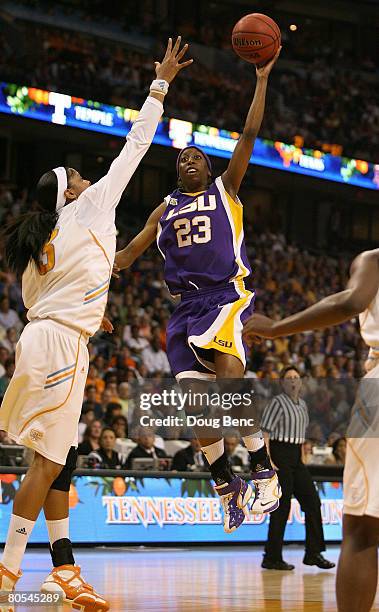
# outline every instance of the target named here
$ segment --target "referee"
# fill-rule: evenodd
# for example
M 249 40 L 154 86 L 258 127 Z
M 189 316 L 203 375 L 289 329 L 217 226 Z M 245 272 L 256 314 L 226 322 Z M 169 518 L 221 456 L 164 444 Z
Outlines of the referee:
M 305 522 L 306 534 L 304 564 L 309 565 L 315 565 L 323 569 L 331 569 L 336 565 L 322 556 L 321 551 L 325 550 L 321 513 L 321 504 L 319 496 L 307 467 L 302 463 L 302 445 L 305 440 L 305 435 L 309 420 L 308 410 L 305 401 L 299 397 L 301 386 L 301 380 L 299 372 L 295 366 L 287 366 L 281 373 L 281 381 L 283 392 L 272 399 L 263 412 L 261 425 L 266 439 L 273 466 L 278 472 L 278 476 L 282 491 L 282 496 L 279 507 L 276 511 L 270 514 L 270 519 L 268 537 L 265 548 L 265 553 L 262 563 L 262 568 L 280 570 L 293 570 L 294 566 L 285 562 L 282 557 L 283 538 L 291 504 L 292 494 L 296 497 L 305 515 Z

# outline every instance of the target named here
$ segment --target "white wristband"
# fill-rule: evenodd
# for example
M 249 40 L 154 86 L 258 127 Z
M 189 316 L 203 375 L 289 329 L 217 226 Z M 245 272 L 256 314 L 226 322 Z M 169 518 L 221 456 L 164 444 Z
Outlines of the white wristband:
M 162 79 L 156 79 L 152 81 L 150 88 L 150 92 L 155 92 L 160 93 L 166 95 L 168 91 L 169 87 L 169 83 L 166 81 Z

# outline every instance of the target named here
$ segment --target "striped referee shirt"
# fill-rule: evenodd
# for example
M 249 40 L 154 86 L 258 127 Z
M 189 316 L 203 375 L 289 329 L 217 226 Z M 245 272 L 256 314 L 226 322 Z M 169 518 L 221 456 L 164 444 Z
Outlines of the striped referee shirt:
M 270 439 L 282 442 L 297 444 L 302 444 L 305 440 L 306 430 L 309 423 L 309 417 L 307 405 L 303 399 L 299 398 L 297 403 L 293 401 L 289 395 L 282 393 L 271 400 L 264 410 L 261 421 L 261 428 L 270 434 Z

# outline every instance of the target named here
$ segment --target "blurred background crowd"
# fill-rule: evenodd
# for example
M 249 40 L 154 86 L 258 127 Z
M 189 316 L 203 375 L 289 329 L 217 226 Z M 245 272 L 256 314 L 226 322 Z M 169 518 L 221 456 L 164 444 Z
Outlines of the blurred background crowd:
M 254 86 L 253 67 L 235 56 L 230 49 L 231 30 L 234 24 L 247 10 L 237 3 L 204 3 L 197 0 L 188 7 L 176 3 L 141 0 L 138 6 L 119 2 L 110 3 L 106 12 L 102 2 L 63 1 L 51 3 L 46 0 L 3 2 L 2 13 L 7 25 L 6 33 L 0 29 L 0 77 L 5 81 L 33 86 L 136 109 L 142 104 L 150 80 L 153 60 L 162 55 L 163 47 L 157 43 L 157 38 L 163 42 L 171 34 L 180 33 L 191 45 L 191 53 L 196 60 L 192 68 L 181 75 L 181 85 L 167 101 L 165 108 L 166 115 L 233 131 L 241 130 L 241 121 L 251 101 Z M 293 142 L 312 148 L 322 148 L 326 144 L 340 154 L 371 161 L 377 153 L 379 142 L 379 74 L 374 60 L 377 52 L 372 36 L 365 38 L 365 28 L 349 22 L 331 21 L 294 15 L 276 10 L 272 15 L 282 28 L 283 46 L 281 61 L 271 78 L 266 113 L 261 132 L 263 138 Z

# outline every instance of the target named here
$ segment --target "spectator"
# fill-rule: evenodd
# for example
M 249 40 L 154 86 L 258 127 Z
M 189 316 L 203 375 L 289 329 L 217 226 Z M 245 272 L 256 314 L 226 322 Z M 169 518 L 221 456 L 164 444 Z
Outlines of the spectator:
M 236 433 L 224 434 L 224 445 L 225 451 L 229 461 L 233 468 L 237 468 L 236 472 L 237 471 L 243 471 L 244 467 L 241 457 L 235 454 L 236 449 L 239 444 L 240 438 Z
M 0 397 L 3 397 L 15 370 L 15 363 L 13 358 L 9 358 L 5 363 L 5 373 L 0 379 Z
M 108 425 L 109 426 L 111 426 L 115 418 L 122 416 L 122 408 L 121 404 L 115 402 L 111 402 L 107 404 L 104 419 L 104 423 Z
M 306 465 L 312 464 L 313 462 L 313 445 L 314 445 L 312 441 L 308 439 L 303 443 L 302 448 L 302 462 Z
M 101 396 L 105 388 L 105 381 L 99 377 L 97 367 L 92 363 L 90 363 L 86 384 L 86 388 L 90 386 L 94 386 L 96 390 L 96 402 L 100 402 Z
M 104 416 L 103 412 L 103 408 L 101 403 L 97 401 L 98 394 L 95 386 L 94 385 L 90 385 L 86 387 L 85 393 L 87 402 L 91 403 L 93 407 L 96 419 L 102 420 L 103 416 Z
M 132 352 L 138 355 L 148 346 L 148 342 L 146 338 L 140 336 L 139 329 L 138 325 L 131 325 L 131 336 L 127 343 Z
M 14 327 L 18 330 L 22 329 L 22 324 L 20 319 L 16 311 L 10 308 L 9 298 L 4 295 L 0 299 L 0 323 L 7 331 L 10 327 Z
M 150 343 L 150 345 L 143 349 L 141 353 L 141 357 L 147 368 L 149 374 L 153 374 L 157 372 L 163 373 L 167 375 L 170 374 L 171 370 L 166 353 L 162 350 L 160 344 L 159 340 L 155 336 Z
M 6 336 L 1 342 L 1 346 L 7 349 L 11 354 L 15 353 L 16 345 L 18 341 L 18 333 L 16 328 L 14 327 L 9 327 L 6 332 Z
M 188 446 L 176 452 L 173 458 L 172 466 L 172 470 L 181 471 L 192 471 L 196 470 L 201 471 L 209 471 L 209 467 L 205 457 L 202 452 L 200 443 L 197 438 L 193 438 Z
M 341 437 L 333 442 L 332 447 L 332 454 L 325 462 L 326 464 L 335 465 L 345 465 L 346 449 L 346 437 Z
M 123 415 L 119 415 L 114 418 L 112 422 L 112 428 L 114 431 L 117 439 L 124 439 L 128 437 L 128 425 L 127 420 Z
M 129 399 L 129 383 L 127 382 L 123 382 L 121 383 L 120 383 L 118 388 L 119 402 L 122 407 L 122 414 L 125 416 L 129 415 L 128 414 L 130 400 Z
M 98 449 L 91 452 L 87 457 L 88 465 L 90 465 L 96 469 L 121 469 L 124 467 L 121 456 L 114 450 L 116 441 L 116 435 L 112 428 L 106 427 L 101 431 Z
M 85 402 L 82 408 L 82 412 L 79 424 L 78 425 L 78 440 L 80 444 L 83 440 L 84 433 L 87 428 L 95 419 L 95 415 L 94 406 L 89 402 Z
M 166 458 L 167 456 L 166 452 L 162 449 L 154 446 L 155 436 L 154 432 L 147 428 L 140 427 L 138 434 L 137 441 L 138 441 L 137 445 L 131 452 L 128 457 L 127 461 L 127 465 L 128 469 L 133 469 L 133 460 L 139 458 L 151 458 L 156 461 L 162 458 Z
M 3 346 L 0 345 L 0 379 L 5 373 L 5 364 L 10 355 L 9 350 Z
M 99 448 L 99 441 L 101 433 L 102 427 L 102 423 L 98 420 L 94 420 L 87 427 L 83 435 L 83 440 L 78 446 L 78 455 L 87 455 L 91 452 Z

